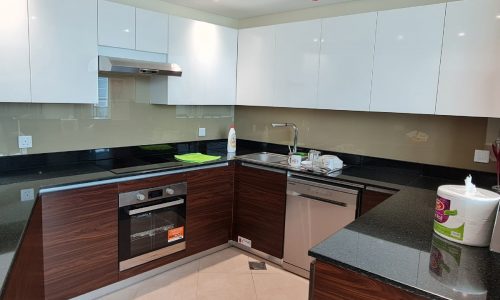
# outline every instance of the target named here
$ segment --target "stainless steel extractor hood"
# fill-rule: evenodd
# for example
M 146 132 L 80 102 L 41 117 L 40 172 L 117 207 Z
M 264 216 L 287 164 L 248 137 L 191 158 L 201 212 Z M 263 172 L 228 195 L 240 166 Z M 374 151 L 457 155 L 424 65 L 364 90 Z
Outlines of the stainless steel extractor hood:
M 103 56 L 99 56 L 99 74 L 112 74 L 125 75 L 138 76 L 151 75 L 174 76 L 182 76 L 182 69 L 177 64 L 161 63 L 128 59 L 118 58 Z

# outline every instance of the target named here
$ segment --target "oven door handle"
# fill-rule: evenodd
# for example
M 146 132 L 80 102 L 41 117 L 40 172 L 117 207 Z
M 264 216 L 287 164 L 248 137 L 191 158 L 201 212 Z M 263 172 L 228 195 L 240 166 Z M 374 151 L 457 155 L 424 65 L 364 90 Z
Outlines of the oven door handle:
M 135 215 L 137 214 L 146 212 L 160 209 L 177 205 L 184 204 L 184 199 L 181 198 L 177 200 L 169 202 L 145 207 L 131 210 L 129 210 L 128 214 L 131 215 Z

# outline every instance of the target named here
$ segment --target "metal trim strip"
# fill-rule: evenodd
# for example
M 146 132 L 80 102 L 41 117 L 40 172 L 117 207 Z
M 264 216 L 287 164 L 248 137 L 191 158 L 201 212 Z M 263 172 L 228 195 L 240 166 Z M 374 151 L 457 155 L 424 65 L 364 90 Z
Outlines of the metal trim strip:
M 326 182 L 324 183 L 320 183 L 298 178 L 296 177 L 289 177 L 288 180 L 288 185 L 287 190 L 289 190 L 293 191 L 293 187 L 289 185 L 300 184 L 330 190 L 347 193 L 355 195 L 359 195 L 359 190 L 336 185 L 332 183 L 332 184 Z
M 353 183 L 353 182 L 339 180 L 317 176 L 315 176 L 307 174 L 293 172 L 289 172 L 289 177 L 294 178 L 298 178 L 302 177 L 316 180 L 328 182 L 326 184 L 332 183 L 337 184 L 354 187 L 354 188 L 358 188 L 362 189 L 366 186 L 362 184 Z
M 117 183 L 129 181 L 134 180 L 143 179 L 161 176 L 181 173 L 185 172 L 209 169 L 228 166 L 230 162 L 223 162 L 225 163 L 220 163 L 206 166 L 188 167 L 174 170 L 154 172 L 152 173 L 123 177 L 112 179 L 99 180 L 82 183 L 63 185 L 63 186 L 43 188 L 40 189 L 39 194 L 62 191 L 95 186 L 100 185 Z
M 182 242 L 177 244 L 167 247 L 150 252 L 124 261 L 120 261 L 119 266 L 119 270 L 122 271 L 135 267 L 156 259 L 178 252 L 186 249 L 186 242 Z
M 180 199 L 175 201 L 164 203 L 159 204 L 131 210 L 128 212 L 129 216 L 135 215 L 141 213 L 169 207 L 182 204 L 184 203 L 184 199 Z
M 288 171 L 280 169 L 269 167 L 263 166 L 261 165 L 244 162 L 241 162 L 241 165 L 245 167 L 253 168 L 268 171 L 282 174 L 286 174 L 287 172 Z

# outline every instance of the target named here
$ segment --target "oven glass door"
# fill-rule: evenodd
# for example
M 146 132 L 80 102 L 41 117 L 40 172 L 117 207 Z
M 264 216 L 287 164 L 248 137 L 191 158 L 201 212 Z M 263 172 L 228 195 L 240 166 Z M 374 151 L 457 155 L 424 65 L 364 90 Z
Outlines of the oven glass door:
M 184 198 L 175 198 L 173 199 L 164 199 L 144 204 L 128 206 L 120 208 L 119 213 L 119 256 L 121 261 L 176 244 L 185 241 L 185 215 L 186 207 Z

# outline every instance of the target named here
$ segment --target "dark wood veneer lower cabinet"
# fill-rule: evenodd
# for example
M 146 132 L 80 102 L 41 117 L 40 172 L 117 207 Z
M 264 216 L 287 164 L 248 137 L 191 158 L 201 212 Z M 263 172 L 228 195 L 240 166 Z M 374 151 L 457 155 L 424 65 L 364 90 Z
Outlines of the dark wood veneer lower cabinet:
M 427 298 L 420 296 L 388 284 L 382 282 L 366 275 L 336 266 L 321 261 L 317 261 L 311 265 L 310 294 L 310 300 L 350 300 L 354 299 L 363 300 L 422 300 Z
M 45 281 L 45 299 L 67 299 L 113 283 L 118 280 L 118 218 L 117 214 L 118 200 L 117 184 L 113 184 L 44 194 L 41 197 L 43 233 L 43 258 Z
M 186 229 L 186 236 L 187 254 L 190 255 L 227 243 L 231 238 L 232 210 L 234 191 L 234 164 L 229 165 L 231 166 L 187 172 L 188 187 Z
M 43 258 L 42 223 L 42 215 L 41 204 L 38 199 L 34 206 L 32 214 L 25 231 L 21 244 L 20 244 L 9 275 L 5 283 L 4 294 L 0 296 L 0 299 L 7 300 L 44 299 Z
M 284 231 L 286 198 L 286 190 L 287 180 L 286 173 L 279 173 L 247 166 L 237 165 L 236 169 L 235 192 L 234 223 L 234 230 L 233 239 L 236 241 L 238 236 L 252 240 L 252 248 L 266 253 L 278 258 L 283 258 Z
M 363 190 L 362 197 L 360 212 L 359 214 L 360 216 L 364 214 L 390 197 L 396 193 L 398 191 L 388 190 L 378 190 L 370 189 L 368 186 L 367 188 Z

